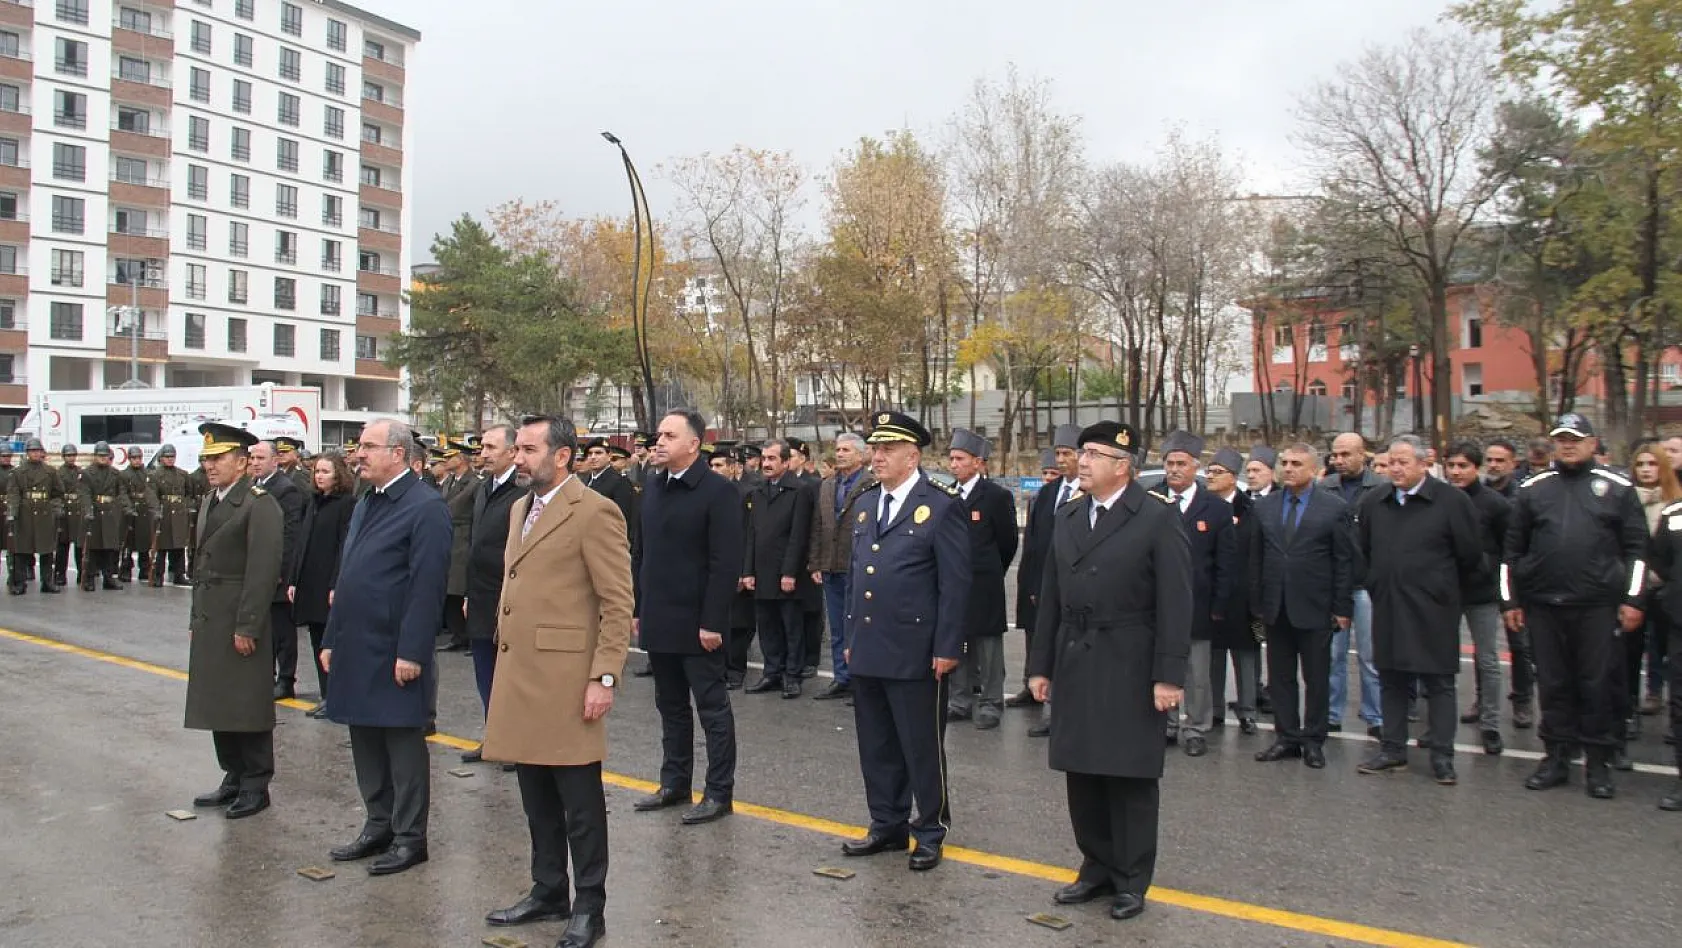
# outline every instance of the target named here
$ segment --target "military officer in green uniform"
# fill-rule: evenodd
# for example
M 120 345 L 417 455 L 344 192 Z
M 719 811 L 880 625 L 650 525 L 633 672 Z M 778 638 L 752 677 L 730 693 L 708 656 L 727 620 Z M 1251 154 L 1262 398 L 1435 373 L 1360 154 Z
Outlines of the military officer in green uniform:
M 162 587 L 167 569 L 171 584 L 180 586 L 189 585 L 186 570 L 186 551 L 190 543 L 197 504 L 202 494 L 197 493 L 190 475 L 176 466 L 177 450 L 173 445 L 164 445 L 158 453 L 158 467 L 151 473 L 148 494 L 151 521 L 148 528 L 151 537 L 155 537 L 153 560 L 146 575 L 152 587 Z
M 0 550 L 10 550 L 9 533 L 10 509 L 7 498 L 10 478 L 14 469 L 14 454 L 9 444 L 0 444 Z
M 211 491 L 205 469 L 205 459 L 200 458 L 199 467 L 188 474 L 190 488 L 189 495 L 192 500 L 192 508 L 195 512 L 192 518 L 191 533 L 187 547 L 189 558 L 189 574 L 196 572 L 197 545 L 196 541 L 197 527 L 197 518 L 196 513 L 201 500 Z
M 54 578 L 54 564 L 64 503 L 62 483 L 57 473 L 45 463 L 45 448 L 37 438 L 26 443 L 26 461 L 13 470 L 7 484 L 6 496 L 11 526 L 8 592 L 16 596 L 27 591 L 30 563 L 38 559 L 42 593 L 56 593 L 61 590 Z
M 194 807 L 227 807 L 226 818 L 237 819 L 256 814 L 270 806 L 268 787 L 274 771 L 273 730 L 275 725 L 270 604 L 280 579 L 283 538 L 283 515 L 279 504 L 247 476 L 248 449 L 259 440 L 247 431 L 217 422 L 199 426 L 205 441 L 200 453 L 210 490 L 199 511 L 190 624 L 190 646 L 185 727 L 211 731 L 223 779 L 217 789 L 194 799 Z
M 121 474 L 112 466 L 112 450 L 106 442 L 98 442 L 93 449 L 94 464 L 82 473 L 79 484 L 83 526 L 80 535 L 82 547 L 78 578 L 83 591 L 94 591 L 98 577 L 103 579 L 103 587 L 108 590 L 123 589 L 117 578 L 118 559 L 125 537 L 129 507 Z
M 63 511 L 60 521 L 53 583 L 61 588 L 68 585 L 69 568 L 73 554 L 79 573 L 82 568 L 83 536 L 85 529 L 82 519 L 85 513 L 81 505 L 80 484 L 83 470 L 77 463 L 79 453 L 76 444 L 65 444 L 61 450 L 62 463 L 58 472 L 63 494 Z
M 119 473 L 123 495 L 128 512 L 126 516 L 121 559 L 118 565 L 118 576 L 123 583 L 133 582 L 135 566 L 138 559 L 140 575 L 143 581 L 148 572 L 152 538 L 148 479 L 143 460 L 143 453 L 140 448 L 130 446 L 126 452 L 126 465 Z
M 274 441 L 280 473 L 292 480 L 306 498 L 312 497 L 314 493 L 313 476 L 308 466 L 302 463 L 304 456 L 304 443 L 298 439 L 287 437 L 276 437 Z

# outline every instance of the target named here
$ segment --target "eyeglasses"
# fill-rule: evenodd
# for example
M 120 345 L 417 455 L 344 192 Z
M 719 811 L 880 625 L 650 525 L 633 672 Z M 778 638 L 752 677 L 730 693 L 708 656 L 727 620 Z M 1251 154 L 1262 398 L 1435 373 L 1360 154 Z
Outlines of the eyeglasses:
M 1094 449 L 1090 448 L 1086 448 L 1079 451 L 1079 456 L 1089 458 L 1106 458 L 1115 461 L 1119 461 L 1124 459 L 1125 455 L 1112 454 Z
M 390 450 L 395 449 L 399 445 L 386 445 L 378 444 L 358 443 L 357 447 L 360 452 L 367 452 L 377 450 Z

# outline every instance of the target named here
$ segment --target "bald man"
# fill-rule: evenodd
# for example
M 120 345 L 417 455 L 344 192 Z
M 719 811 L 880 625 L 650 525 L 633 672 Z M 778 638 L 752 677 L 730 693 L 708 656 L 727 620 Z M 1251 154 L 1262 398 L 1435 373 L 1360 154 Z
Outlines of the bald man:
M 1364 586 L 1365 566 L 1358 553 L 1353 553 L 1356 559 L 1354 566 L 1354 614 L 1349 629 L 1340 629 L 1333 635 L 1328 728 L 1334 732 L 1342 729 L 1342 718 L 1346 705 L 1348 670 L 1347 654 L 1353 629 L 1361 678 L 1360 716 L 1370 735 L 1376 737 L 1382 723 L 1379 676 L 1373 659 L 1371 598 Z M 1320 487 L 1339 496 L 1352 512 L 1357 510 L 1361 499 L 1370 491 L 1391 489 L 1390 481 L 1367 468 L 1367 444 L 1360 433 L 1348 432 L 1334 437 L 1329 458 L 1332 473 L 1321 480 Z

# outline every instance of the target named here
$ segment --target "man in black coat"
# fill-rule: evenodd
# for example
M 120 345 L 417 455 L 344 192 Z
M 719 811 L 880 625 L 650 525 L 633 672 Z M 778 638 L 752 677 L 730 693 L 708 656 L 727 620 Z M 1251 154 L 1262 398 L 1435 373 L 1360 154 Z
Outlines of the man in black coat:
M 1266 626 L 1269 681 L 1276 726 L 1276 742 L 1256 756 L 1264 762 L 1300 757 L 1309 768 L 1322 769 L 1325 765 L 1323 746 L 1328 732 L 1329 694 L 1332 628 L 1348 628 L 1352 613 L 1352 537 L 1347 506 L 1335 493 L 1315 487 L 1320 458 L 1311 446 L 1298 442 L 1280 452 L 1281 488 L 1265 496 L 1251 511 L 1257 523 L 1251 546 L 1251 606 Z M 1299 707 L 1298 666 L 1307 690 Z
M 1183 706 L 1169 714 L 1169 740 L 1178 740 L 1187 756 L 1198 757 L 1207 753 L 1207 732 L 1212 728 L 1217 698 L 1212 689 L 1212 639 L 1215 626 L 1223 620 L 1233 585 L 1236 553 L 1232 506 L 1196 482 L 1204 441 L 1186 430 L 1170 432 L 1162 446 L 1165 480 L 1153 491 L 1169 499 L 1178 515 L 1190 545 L 1194 602 L 1189 662 Z
M 1141 914 L 1154 873 L 1166 718 L 1182 701 L 1194 612 L 1193 583 L 1189 543 L 1167 498 L 1146 492 L 1134 478 L 1141 443 L 1131 427 L 1117 422 L 1101 422 L 1082 431 L 1080 469 L 1085 498 L 1058 508 L 1056 531 L 1040 597 L 1039 627 L 1029 659 L 1031 687 L 1042 701 L 1053 697 L 1049 766 L 1065 773 L 1071 823 L 1083 859 L 1076 881 L 1056 893 L 1056 902 L 1069 905 L 1112 896 L 1111 917 L 1121 921 Z
M 600 437 L 587 442 L 581 476 L 586 486 L 613 501 L 619 508 L 627 525 L 633 558 L 639 546 L 640 520 L 638 513 L 638 492 L 635 485 L 612 465 L 608 442 Z
M 476 684 L 484 711 L 488 712 L 497 654 L 496 637 L 499 602 L 505 576 L 505 551 L 510 524 L 510 509 L 529 490 L 518 485 L 514 465 L 516 428 L 502 423 L 482 433 L 479 449 L 483 475 L 474 491 L 474 508 L 469 544 L 465 613 L 469 652 L 473 660 Z M 478 762 L 482 757 L 478 748 L 462 753 L 463 762 Z
M 965 620 L 966 644 L 964 659 L 955 671 L 949 698 L 948 720 L 970 720 L 973 714 L 977 729 L 997 729 L 1002 712 L 1004 671 L 1003 638 L 1007 624 L 1005 577 L 1018 546 L 1015 497 L 1011 491 L 985 476 L 985 466 L 992 449 L 988 440 L 963 428 L 954 430 L 948 457 L 949 470 L 955 477 L 968 524 L 971 547 L 972 584 Z M 979 685 L 979 696 L 972 690 Z
M 735 690 L 741 687 L 745 678 L 752 644 L 755 634 L 755 596 L 738 576 L 729 614 L 729 633 L 726 638 L 726 690 Z M 745 480 L 742 459 L 749 448 L 738 446 L 730 451 L 717 451 L 707 460 L 711 469 L 731 483 L 737 494 L 738 514 L 742 521 L 741 532 L 745 540 L 748 530 L 749 500 L 754 487 Z
M 299 544 L 298 540 L 305 502 L 303 493 L 289 476 L 279 471 L 277 447 L 273 441 L 261 441 L 249 451 L 249 470 L 254 484 L 273 496 L 280 506 L 283 514 L 283 550 L 280 577 L 271 602 L 271 625 L 274 642 L 274 658 L 276 673 L 273 696 L 277 700 L 295 697 L 295 683 L 298 658 L 298 638 L 287 593 L 288 579 L 292 574 Z
M 736 486 L 700 461 L 700 448 L 707 424 L 696 411 L 670 411 L 660 422 L 654 454 L 664 473 L 646 484 L 641 505 L 643 546 L 633 566 L 638 577 L 635 628 L 654 673 L 655 703 L 661 717 L 663 755 L 659 790 L 633 804 L 639 812 L 690 803 L 694 760 L 694 718 L 698 716 L 705 738 L 708 758 L 703 799 L 683 815 L 685 825 L 708 823 L 732 812 L 736 746 L 734 720 L 726 684 L 726 637 L 743 554 L 743 520 Z
M 762 469 L 766 478 L 749 497 L 748 533 L 741 581 L 755 594 L 757 627 L 765 663 L 761 679 L 745 690 L 751 694 L 781 689 L 784 698 L 797 698 L 801 691 L 801 674 L 806 662 L 801 581 L 811 584 L 805 568 L 813 511 L 813 490 L 788 470 L 789 446 L 780 439 L 767 443 L 762 451 Z
M 1021 543 L 1022 558 L 1018 566 L 1017 589 L 1017 624 L 1024 632 L 1027 652 L 1031 653 L 1033 637 L 1037 623 L 1037 602 L 1045 563 L 1050 550 L 1056 509 L 1079 493 L 1077 440 L 1081 429 L 1077 425 L 1063 424 L 1055 429 L 1051 458 L 1042 457 L 1041 464 L 1048 477 L 1030 505 Z M 1023 691 L 1005 700 L 1006 707 L 1030 706 L 1038 703 L 1027 686 L 1026 663 L 1023 678 Z M 1043 720 L 1030 728 L 1030 736 L 1045 736 L 1049 733 L 1047 721 Z M 1055 478 L 1050 477 L 1053 464 L 1057 474 Z
M 1242 455 L 1232 448 L 1223 448 L 1216 453 L 1205 469 L 1207 491 L 1231 505 L 1233 516 L 1234 557 L 1227 600 L 1218 620 L 1212 623 L 1210 688 L 1215 704 L 1213 720 L 1217 727 L 1223 723 L 1229 657 L 1236 676 L 1236 702 L 1231 706 L 1237 716 L 1241 732 L 1247 736 L 1257 733 L 1258 700 L 1260 687 L 1260 655 L 1259 624 L 1254 621 L 1249 602 L 1250 554 L 1254 524 L 1249 515 L 1253 505 L 1247 492 L 1237 485 L 1245 464 Z
M 801 671 L 803 679 L 815 676 L 822 652 L 825 595 L 821 582 L 807 583 L 808 574 L 804 572 L 800 575 L 804 661 Z M 817 509 L 816 491 L 820 488 L 823 479 L 816 469 L 813 445 L 793 436 L 786 436 L 789 447 L 789 474 L 808 486 L 814 493 L 814 515 Z
M 1476 674 L 1476 700 L 1460 719 L 1460 724 L 1478 724 L 1486 754 L 1497 755 L 1505 750 L 1500 730 L 1500 708 L 1502 677 L 1499 650 L 1501 624 L 1498 587 L 1498 570 L 1510 513 L 1510 503 L 1501 493 L 1481 481 L 1479 475 L 1484 456 L 1478 444 L 1468 441 L 1452 445 L 1445 454 L 1444 467 L 1447 482 L 1466 493 L 1477 513 L 1476 531 L 1485 557 L 1480 569 L 1469 579 L 1462 591 L 1463 619 L 1473 643 Z M 1516 642 L 1511 644 L 1516 683 L 1523 658 Z

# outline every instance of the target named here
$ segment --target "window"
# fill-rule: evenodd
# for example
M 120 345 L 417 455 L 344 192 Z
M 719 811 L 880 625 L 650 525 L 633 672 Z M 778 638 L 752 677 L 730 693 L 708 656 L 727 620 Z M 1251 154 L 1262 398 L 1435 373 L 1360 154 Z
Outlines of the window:
M 20 89 L 16 86 L 6 84 L 0 86 L 0 111 L 15 113 L 20 112 Z
M 0 165 L 15 167 L 19 166 L 20 157 L 19 144 L 17 140 L 12 138 L 0 138 Z
M 50 309 L 50 339 L 64 341 L 81 341 L 83 337 L 83 308 L 82 304 L 63 302 L 52 302 Z
M 1309 330 L 1309 343 L 1310 347 L 1323 348 L 1327 345 L 1327 330 L 1325 325 L 1318 321 L 1310 323 Z
M 300 124 L 300 97 L 283 92 L 279 94 L 278 99 L 277 120 L 282 124 L 295 127 Z
M 114 283 L 127 286 L 135 284 L 151 287 L 159 287 L 163 285 L 162 274 L 162 261 L 128 258 L 116 258 L 114 269 L 115 278 Z
M 80 287 L 84 285 L 84 253 L 79 251 L 53 249 L 51 256 L 51 284 L 57 286 Z
M 80 181 L 85 181 L 86 148 L 82 146 L 55 142 L 53 173 L 54 179 Z
M 88 73 L 88 48 L 87 43 L 60 37 L 56 40 L 55 69 L 60 74 L 85 77 Z
M 376 209 L 364 207 L 359 209 L 359 226 L 364 228 L 373 229 L 380 229 L 382 220 L 380 211 Z
M 333 106 L 325 106 L 324 111 L 324 134 L 331 138 L 340 139 L 344 138 L 344 110 Z
M 1278 326 L 1273 329 L 1274 341 L 1275 348 L 1290 348 L 1293 344 L 1293 327 L 1289 326 Z
M 289 310 L 296 310 L 296 280 L 288 277 L 275 277 L 274 282 L 274 306 L 278 309 Z
M 340 52 L 346 51 L 347 45 L 347 27 L 344 22 L 328 18 L 326 26 L 326 38 L 328 47 L 332 50 Z
M 254 20 L 255 12 L 255 0 L 235 0 L 234 11 L 236 17 L 242 19 L 249 21 Z
M 120 106 L 118 109 L 117 130 L 139 134 L 150 134 L 152 113 L 146 110 Z
M 227 347 L 230 353 L 243 353 L 247 351 L 247 320 L 243 318 L 232 317 L 228 318 L 228 331 Z
M 274 347 L 274 355 L 280 357 L 295 357 L 295 326 L 277 323 L 274 327 L 273 335 Z
M 382 183 L 382 177 L 381 170 L 377 167 L 366 165 L 362 165 L 360 175 L 360 180 L 362 184 L 376 187 L 380 187 Z
M 206 340 L 206 318 L 204 314 L 190 313 L 185 313 L 184 347 L 190 349 L 201 350 L 205 348 Z
M 296 172 L 299 166 L 298 159 L 298 141 L 284 138 L 278 138 L 277 143 L 277 166 L 279 170 L 289 172 Z
M 251 159 L 251 133 L 249 129 L 242 127 L 236 126 L 232 128 L 230 153 L 233 160 L 247 162 Z
M 207 23 L 193 19 L 190 26 L 190 47 L 193 52 L 208 55 L 212 52 L 211 26 Z
M 57 0 L 56 7 L 56 17 L 59 21 L 82 25 L 87 25 L 89 21 L 89 13 L 87 0 Z
M 1478 299 L 1474 296 L 1467 296 L 1462 305 L 1462 314 L 1465 328 L 1463 340 L 1463 348 L 1479 348 L 1483 346 L 1481 311 Z
M 277 263 L 296 264 L 297 242 L 297 234 L 279 229 L 276 233 L 276 247 L 275 258 Z
M 339 273 L 342 267 L 341 245 L 339 241 L 329 240 L 322 240 L 322 257 L 321 266 L 324 271 Z
M 295 82 L 301 78 L 301 54 L 297 49 L 282 47 L 280 52 L 279 67 L 279 74 L 282 79 Z
M 14 192 L 0 192 L 0 220 L 18 220 L 18 195 Z
M 75 129 L 85 129 L 87 125 L 87 97 L 83 94 L 59 90 L 54 92 L 54 124 L 59 127 Z
M 115 232 L 132 236 L 151 236 L 148 227 L 148 214 L 144 211 L 123 208 L 119 208 L 114 212 Z
M 0 274 L 14 275 L 18 273 L 17 265 L 19 248 L 15 246 L 5 245 L 0 247 Z
M 1341 386 L 1340 391 L 1340 397 L 1346 401 L 1353 401 L 1356 396 L 1356 387 L 1354 382 L 1350 381 L 1344 381 Z
M 346 71 L 344 66 L 336 63 L 327 63 L 325 73 L 325 91 L 330 94 L 337 95 L 344 95 L 346 90 Z
M 364 57 L 385 61 L 386 55 L 384 44 L 371 39 L 365 39 L 364 46 Z
M 152 17 L 149 12 L 128 7 L 121 7 L 119 13 L 119 26 L 124 29 L 142 33 L 152 33 Z
M 383 136 L 381 127 L 379 125 L 365 122 L 362 127 L 362 139 L 367 142 L 375 144 L 383 144 Z
M 10 31 L 0 31 L 0 55 L 12 58 L 20 58 L 21 54 L 20 37 L 18 33 Z
M 340 331 L 335 329 L 321 329 L 320 334 L 320 357 L 322 361 L 335 362 L 340 359 Z M 323 295 L 322 310 L 324 314 L 328 314 L 327 291 L 331 290 L 334 295 L 332 314 L 338 313 L 337 287 L 323 287 Z
M 384 92 L 384 88 L 377 83 L 369 81 L 365 81 L 363 87 L 363 98 L 382 103 L 385 101 Z
M 208 119 L 197 116 L 189 116 L 189 123 L 188 147 L 192 150 L 202 152 L 207 152 L 209 148 L 210 124 Z
M 152 72 L 151 62 L 141 59 L 122 55 L 119 59 L 119 66 L 118 77 L 126 81 L 150 85 Z
M 17 301 L 12 299 L 0 299 L 0 329 L 11 330 L 20 328 L 16 320 L 16 311 Z
M 206 298 L 207 290 L 207 266 L 202 264 L 188 264 L 186 268 L 186 294 L 189 299 L 202 300 Z
M 341 182 L 343 178 L 343 155 L 330 149 L 324 152 L 323 169 L 323 177 L 326 182 Z
M 357 315 L 378 315 L 378 298 L 374 293 L 357 292 Z
M 281 7 L 281 31 L 290 35 L 297 36 L 302 36 L 302 9 L 295 4 L 282 2 Z
M 83 199 L 56 195 L 52 199 L 52 229 L 53 233 L 74 234 L 83 234 L 85 229 L 85 203 Z
M 233 174 L 230 178 L 230 204 L 236 208 L 248 208 L 250 203 L 250 177 L 245 175 Z
M 1484 383 L 1481 363 L 1466 363 L 1463 367 L 1463 378 L 1466 397 L 1481 397 L 1484 393 Z
M 187 214 L 187 246 L 193 250 L 206 250 L 208 245 L 208 232 L 207 219 L 204 215 Z
M 229 269 L 228 274 L 228 302 L 232 304 L 243 304 L 248 303 L 249 275 L 248 271 L 239 269 Z
M 1319 396 L 1324 397 L 1327 393 L 1327 387 L 1323 381 L 1316 379 L 1310 382 L 1307 388 L 1307 394 L 1311 396 Z
M 375 273 L 381 272 L 381 258 L 378 253 L 369 251 L 361 251 L 359 254 L 359 270 Z
M 375 336 L 365 335 L 357 335 L 355 341 L 356 350 L 355 357 L 360 360 L 376 360 L 378 356 L 377 340 Z
M 236 33 L 234 37 L 234 59 L 237 65 L 248 68 L 252 67 L 254 60 L 254 45 L 252 37 L 248 35 Z
M 15 384 L 17 380 L 15 374 L 15 354 L 0 354 L 0 384 Z M 0 300 L 0 325 L 10 329 L 14 316 L 15 302 L 10 300 Z
M 246 258 L 249 253 L 249 226 L 242 222 L 230 222 L 229 229 L 229 252 L 231 256 L 238 258 Z
M 322 221 L 324 226 L 337 227 L 342 226 L 343 220 L 342 208 L 343 203 L 339 195 L 325 194 L 323 200 Z
M 207 166 L 188 165 L 188 195 L 191 200 L 203 201 L 208 200 L 208 188 L 209 170 Z
M 276 188 L 276 205 L 275 210 L 277 215 L 284 218 L 296 219 L 298 215 L 298 189 L 294 186 L 279 183 Z
M 209 71 L 194 66 L 190 70 L 190 98 L 195 101 L 208 103 L 211 99 L 211 83 Z
M 114 167 L 113 180 L 120 183 L 145 186 L 150 185 L 149 166 L 145 160 L 118 156 L 114 158 Z
M 236 112 L 249 115 L 252 111 L 252 84 L 248 81 L 236 79 L 233 83 L 232 109 Z

